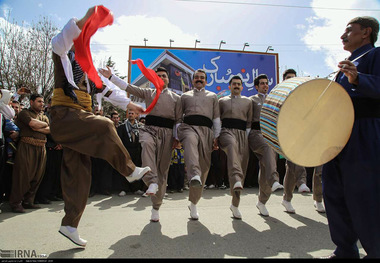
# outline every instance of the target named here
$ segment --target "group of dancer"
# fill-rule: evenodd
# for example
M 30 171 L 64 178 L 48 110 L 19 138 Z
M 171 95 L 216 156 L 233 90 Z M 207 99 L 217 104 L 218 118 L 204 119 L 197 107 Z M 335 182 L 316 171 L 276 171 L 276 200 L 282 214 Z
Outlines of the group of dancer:
M 147 193 L 152 199 L 151 221 L 159 222 L 159 211 L 166 190 L 171 151 L 179 142 L 183 145 L 189 183 L 190 219 L 199 220 L 197 204 L 201 198 L 211 162 L 211 152 L 219 147 L 226 153 L 232 200 L 230 208 L 234 218 L 243 218 L 238 208 L 248 163 L 249 147 L 260 160 L 259 197 L 256 205 L 263 217 L 269 215 L 265 205 L 273 189 L 279 187 L 276 165 L 271 164 L 275 159 L 275 153 L 264 140 L 260 130 L 260 107 L 269 88 L 266 74 L 259 75 L 254 82 L 258 94 L 250 98 L 241 95 L 243 84 L 240 76 L 234 76 L 229 83 L 231 94 L 218 100 L 216 94 L 205 89 L 207 82 L 207 73 L 199 68 L 194 72 L 192 83 L 194 88 L 180 96 L 168 89 L 169 79 L 168 71 L 163 66 L 156 69 L 157 76 L 162 79 L 164 86 L 153 109 L 147 114 L 145 126 L 140 131 L 140 140 L 142 148 L 142 168 L 135 166 L 119 138 L 111 120 L 91 114 L 91 93 L 98 92 L 123 110 L 131 109 L 140 114 L 145 110 L 129 100 L 126 92 L 143 99 L 149 106 L 156 96 L 157 90 L 137 87 L 126 82 L 113 74 L 110 68 L 100 69 L 99 73 L 125 92 L 118 92 L 106 87 L 96 89 L 76 61 L 73 44 L 86 22 L 97 10 L 93 6 L 81 20 L 73 18 L 52 41 L 55 72 L 55 86 L 52 102 L 50 131 L 55 141 L 64 147 L 61 176 L 63 197 L 65 202 L 65 213 L 59 232 L 77 245 L 84 247 L 88 242 L 80 237 L 77 228 L 85 207 L 91 184 L 90 157 L 101 158 L 107 161 L 129 181 L 142 179 L 148 187 Z M 380 172 L 377 163 L 380 159 L 380 125 L 378 101 L 380 96 L 380 50 L 374 47 L 377 38 L 378 22 L 369 16 L 350 21 L 342 38 L 345 49 L 357 56 L 371 50 L 354 64 L 347 59 L 339 64 L 341 72 L 337 79 L 347 90 L 352 97 L 364 97 L 360 102 L 360 108 L 370 100 L 375 111 L 365 110 L 355 120 L 354 131 L 348 144 L 342 153 L 324 167 L 324 199 L 332 238 L 337 247 L 334 253 L 336 257 L 358 257 L 356 242 L 360 240 L 369 257 L 379 257 L 380 249 L 380 190 Z

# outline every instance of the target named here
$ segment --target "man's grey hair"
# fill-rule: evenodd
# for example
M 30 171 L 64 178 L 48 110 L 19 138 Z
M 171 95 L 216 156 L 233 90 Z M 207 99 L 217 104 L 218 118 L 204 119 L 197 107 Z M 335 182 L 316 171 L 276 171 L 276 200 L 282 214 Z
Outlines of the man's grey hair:
M 376 42 L 378 38 L 379 27 L 379 23 L 377 19 L 373 17 L 367 16 L 364 16 L 360 17 L 356 17 L 350 20 L 347 25 L 353 24 L 353 23 L 361 25 L 362 28 L 366 28 L 368 27 L 372 28 L 372 32 L 370 38 L 372 44 L 374 45 Z

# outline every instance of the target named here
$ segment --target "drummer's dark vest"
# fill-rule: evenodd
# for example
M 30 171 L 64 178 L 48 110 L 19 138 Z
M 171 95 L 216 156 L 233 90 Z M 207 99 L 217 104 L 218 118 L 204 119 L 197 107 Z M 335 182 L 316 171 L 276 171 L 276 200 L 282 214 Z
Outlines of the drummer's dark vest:
M 380 99 L 361 98 L 351 97 L 353 103 L 355 115 L 355 119 L 362 118 L 380 118 Z

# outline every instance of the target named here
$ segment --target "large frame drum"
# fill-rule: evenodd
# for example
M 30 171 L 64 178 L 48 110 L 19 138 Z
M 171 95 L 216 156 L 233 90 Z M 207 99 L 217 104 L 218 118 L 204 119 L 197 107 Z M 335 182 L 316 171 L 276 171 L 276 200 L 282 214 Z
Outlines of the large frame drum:
M 287 80 L 275 86 L 267 96 L 261 110 L 260 121 L 260 127 L 263 135 L 267 143 L 277 152 L 295 164 L 306 167 L 313 167 L 321 165 L 331 160 L 339 154 L 346 144 L 351 134 L 354 121 L 354 109 L 351 99 L 348 94 L 341 85 L 333 81 L 326 79 L 312 79 L 308 77 L 296 77 Z

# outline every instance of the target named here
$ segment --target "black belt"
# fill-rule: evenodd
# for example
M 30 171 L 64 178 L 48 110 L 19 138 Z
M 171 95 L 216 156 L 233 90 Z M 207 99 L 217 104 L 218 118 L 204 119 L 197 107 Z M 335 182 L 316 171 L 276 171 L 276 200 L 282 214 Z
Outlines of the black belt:
M 378 99 L 361 98 L 357 98 L 353 97 L 352 100 L 354 108 L 355 114 L 355 119 L 362 118 L 380 118 L 380 100 Z
M 239 129 L 245 131 L 247 127 L 247 122 L 239 119 L 229 118 L 225 118 L 223 119 L 222 120 L 222 127 L 227 128 L 235 129 Z
M 260 122 L 252 122 L 251 129 L 256 130 L 261 130 L 260 126 Z
M 145 125 L 149 125 L 172 129 L 174 125 L 175 121 L 167 118 L 151 115 L 147 115 L 145 118 Z
M 213 125 L 213 124 L 212 120 L 207 117 L 206 117 L 202 115 L 191 115 L 189 116 L 185 116 L 184 119 L 184 123 L 189 124 L 187 125 L 201 126 L 205 126 L 211 129 Z

